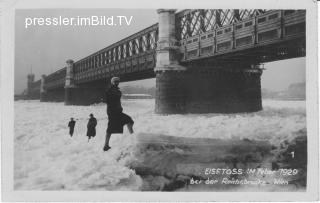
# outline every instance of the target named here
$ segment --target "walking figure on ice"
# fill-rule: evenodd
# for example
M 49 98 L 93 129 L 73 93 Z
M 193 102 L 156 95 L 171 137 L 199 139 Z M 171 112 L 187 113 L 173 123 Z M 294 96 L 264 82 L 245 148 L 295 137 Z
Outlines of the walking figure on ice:
M 71 137 L 73 136 L 75 123 L 76 123 L 72 117 L 68 124 L 69 129 L 69 133 Z
M 97 120 L 96 119 L 93 115 L 94 114 L 90 114 L 90 117 L 87 125 L 87 129 L 88 143 L 89 141 L 91 138 L 91 137 L 95 137 L 96 133 L 96 129 L 95 128 L 97 124 Z
M 121 105 L 121 96 L 122 94 L 118 86 L 119 86 L 120 78 L 114 76 L 111 80 L 111 86 L 109 90 L 107 91 L 106 96 L 107 109 L 108 121 L 108 126 L 106 134 L 105 144 L 103 149 L 104 151 L 108 151 L 111 147 L 109 145 L 111 134 L 118 133 L 123 133 L 123 126 L 126 125 L 131 135 L 133 132 L 133 126 L 134 122 L 131 117 L 121 111 L 123 111 L 123 109 Z

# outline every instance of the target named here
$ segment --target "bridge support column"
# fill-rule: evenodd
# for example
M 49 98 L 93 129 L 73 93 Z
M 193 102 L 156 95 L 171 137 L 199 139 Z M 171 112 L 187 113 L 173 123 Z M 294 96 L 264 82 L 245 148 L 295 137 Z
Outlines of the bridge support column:
M 247 68 L 241 67 L 238 65 L 231 69 L 227 67 L 201 67 L 189 68 L 185 71 L 167 71 L 157 72 L 156 79 L 156 89 L 157 93 L 156 98 L 156 113 L 172 114 L 173 113 L 228 113 L 251 112 L 262 110 L 261 91 L 261 86 L 260 79 L 262 70 L 253 66 L 248 65 Z
M 238 64 L 231 65 L 229 64 L 224 66 L 210 67 L 204 67 L 198 66 L 194 67 L 190 67 L 186 73 L 185 78 L 184 86 L 186 94 L 185 109 L 186 113 L 227 113 L 250 112 L 258 111 L 262 109 L 261 94 L 261 88 L 260 79 L 262 72 L 262 70 L 254 65 L 242 64 L 244 65 Z
M 66 74 L 65 89 L 65 102 L 64 100 L 65 105 L 70 105 L 74 104 L 75 91 L 76 87 L 74 83 L 74 80 L 73 65 L 74 64 L 73 60 L 70 59 L 66 61 L 67 65 L 66 70 Z
M 260 78 L 262 70 L 254 65 L 247 63 L 239 64 L 241 63 L 233 64 L 228 63 L 211 65 L 200 61 L 195 62 L 191 62 L 184 66 L 179 65 L 179 49 L 178 51 L 175 29 L 175 10 L 158 9 L 159 19 L 159 37 L 157 49 L 157 61 L 155 69 L 156 75 L 156 97 L 155 112 L 162 114 L 189 113 L 226 113 L 249 112 L 257 111 L 262 109 L 261 100 L 261 91 Z
M 45 79 L 46 75 L 42 75 L 41 77 L 40 92 L 40 102 L 44 102 L 47 101 L 47 92 L 45 88 Z
M 156 75 L 156 99 L 155 112 L 167 114 L 168 113 L 185 113 L 185 93 L 183 90 L 184 80 L 183 76 L 186 68 L 180 65 L 178 61 L 178 50 L 176 37 L 175 30 L 175 10 L 171 9 L 158 9 L 159 21 L 159 37 L 157 49 L 157 61 L 155 69 Z

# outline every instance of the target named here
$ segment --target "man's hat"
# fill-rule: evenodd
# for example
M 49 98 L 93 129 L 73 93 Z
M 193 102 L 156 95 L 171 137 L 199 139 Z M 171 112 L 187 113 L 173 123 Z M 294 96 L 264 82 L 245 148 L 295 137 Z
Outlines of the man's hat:
M 120 82 L 120 78 L 118 77 L 112 77 L 111 80 L 111 84 L 113 84 L 117 81 Z

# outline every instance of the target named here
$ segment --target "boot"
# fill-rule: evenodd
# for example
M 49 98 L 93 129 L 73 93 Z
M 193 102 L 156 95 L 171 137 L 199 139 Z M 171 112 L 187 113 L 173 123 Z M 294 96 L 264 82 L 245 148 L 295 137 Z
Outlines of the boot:
M 107 151 L 112 148 L 109 146 L 109 142 L 111 135 L 112 134 L 107 132 L 106 134 L 106 138 L 105 143 L 103 149 L 105 151 Z
M 107 150 L 111 149 L 111 147 L 107 145 L 105 146 L 104 146 L 103 150 L 105 151 L 109 151 Z
M 134 133 L 133 128 L 133 123 L 129 123 L 128 125 L 127 123 L 127 127 L 130 134 L 133 134 Z

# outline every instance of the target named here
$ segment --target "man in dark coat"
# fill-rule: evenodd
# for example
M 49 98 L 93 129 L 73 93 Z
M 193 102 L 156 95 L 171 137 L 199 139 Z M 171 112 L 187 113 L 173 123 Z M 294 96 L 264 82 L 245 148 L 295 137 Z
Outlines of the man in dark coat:
M 120 81 L 121 80 L 117 77 L 113 77 L 111 80 L 111 86 L 107 92 L 106 95 L 107 110 L 108 120 L 108 128 L 107 128 L 105 144 L 103 149 L 104 151 L 108 151 L 111 147 L 109 145 L 109 141 L 112 133 L 123 133 L 123 126 L 126 125 L 128 129 L 131 134 L 133 133 L 133 126 L 134 122 L 131 117 L 126 114 L 122 113 L 123 109 L 121 105 L 121 92 L 118 86 Z
M 68 124 L 69 129 L 69 133 L 71 137 L 73 136 L 75 123 L 76 123 L 72 117 Z
M 90 116 L 87 126 L 87 130 L 88 141 L 89 143 L 90 138 L 95 136 L 96 134 L 96 130 L 95 128 L 97 124 L 97 120 L 96 119 L 93 115 L 94 114 L 90 114 Z

